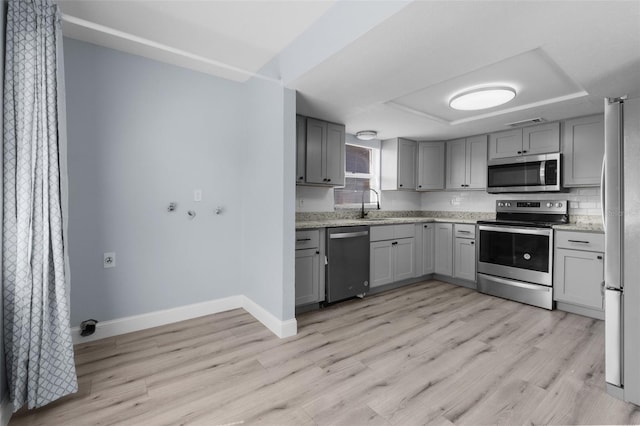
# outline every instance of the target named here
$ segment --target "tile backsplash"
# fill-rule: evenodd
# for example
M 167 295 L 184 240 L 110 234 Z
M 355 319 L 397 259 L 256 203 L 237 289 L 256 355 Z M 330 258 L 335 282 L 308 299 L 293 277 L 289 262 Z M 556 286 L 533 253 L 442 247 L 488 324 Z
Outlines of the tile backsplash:
M 568 192 L 558 193 L 507 194 L 489 194 L 483 191 L 446 191 L 423 193 L 421 210 L 456 211 L 495 212 L 495 206 L 496 200 L 503 199 L 514 200 L 519 199 L 548 200 L 568 200 L 569 214 L 573 216 L 601 216 L 600 187 L 590 187 L 588 188 L 571 188 Z

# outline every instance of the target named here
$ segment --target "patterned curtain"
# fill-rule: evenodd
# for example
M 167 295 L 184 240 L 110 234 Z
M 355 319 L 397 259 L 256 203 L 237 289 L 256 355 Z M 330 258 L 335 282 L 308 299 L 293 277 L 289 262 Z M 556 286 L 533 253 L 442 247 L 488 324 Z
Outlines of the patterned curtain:
M 29 408 L 40 407 L 63 396 L 77 391 L 77 385 L 65 284 L 58 144 L 57 75 L 57 38 L 61 36 L 58 7 L 53 0 L 9 0 L 7 13 L 4 94 L 4 177 L 3 266 L 4 340 L 9 392 L 14 411 L 27 404 Z

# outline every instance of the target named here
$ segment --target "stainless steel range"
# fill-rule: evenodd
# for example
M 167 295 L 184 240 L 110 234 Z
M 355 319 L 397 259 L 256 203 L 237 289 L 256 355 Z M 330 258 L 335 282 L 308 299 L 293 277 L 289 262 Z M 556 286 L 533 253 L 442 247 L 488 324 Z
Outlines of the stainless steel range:
M 568 223 L 567 200 L 497 200 L 496 205 L 496 221 L 478 221 L 478 261 L 477 265 L 478 291 L 548 309 L 553 309 L 552 279 L 553 271 L 553 224 Z

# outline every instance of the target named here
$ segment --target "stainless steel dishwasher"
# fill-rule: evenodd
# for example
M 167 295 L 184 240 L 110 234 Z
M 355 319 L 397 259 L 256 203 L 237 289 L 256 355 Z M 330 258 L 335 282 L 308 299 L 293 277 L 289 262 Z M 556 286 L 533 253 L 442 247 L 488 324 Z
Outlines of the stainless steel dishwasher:
M 327 248 L 326 303 L 332 303 L 366 293 L 369 289 L 369 280 L 370 260 L 369 249 L 370 245 L 369 234 L 369 226 L 351 226 L 345 227 L 327 228 Z

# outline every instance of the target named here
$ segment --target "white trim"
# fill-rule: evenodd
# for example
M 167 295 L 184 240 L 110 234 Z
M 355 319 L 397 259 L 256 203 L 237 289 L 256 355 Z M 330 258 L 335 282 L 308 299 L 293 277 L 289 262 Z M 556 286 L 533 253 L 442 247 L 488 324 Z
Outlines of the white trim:
M 279 319 L 246 296 L 242 296 L 244 299 L 243 308 L 266 327 L 279 337 L 282 338 L 293 336 L 297 333 L 297 322 L 295 318 L 289 320 L 283 321 Z
M 97 324 L 95 333 L 86 337 L 80 336 L 80 327 L 72 327 L 71 331 L 74 344 L 84 343 L 128 333 L 222 312 L 240 308 L 244 309 L 280 338 L 294 336 L 297 332 L 297 320 L 293 319 L 282 321 L 253 301 L 244 295 L 238 295 L 164 310 L 156 311 L 144 314 L 103 321 Z
M 225 63 L 195 54 L 141 37 L 106 26 L 89 21 L 67 14 L 62 14 L 62 21 L 88 29 L 132 42 L 189 59 L 235 72 L 247 76 L 282 84 L 282 81 Z
M 8 394 L 5 394 L 2 399 L 0 403 L 0 426 L 6 426 L 8 425 L 13 413 L 13 407 L 9 399 Z

